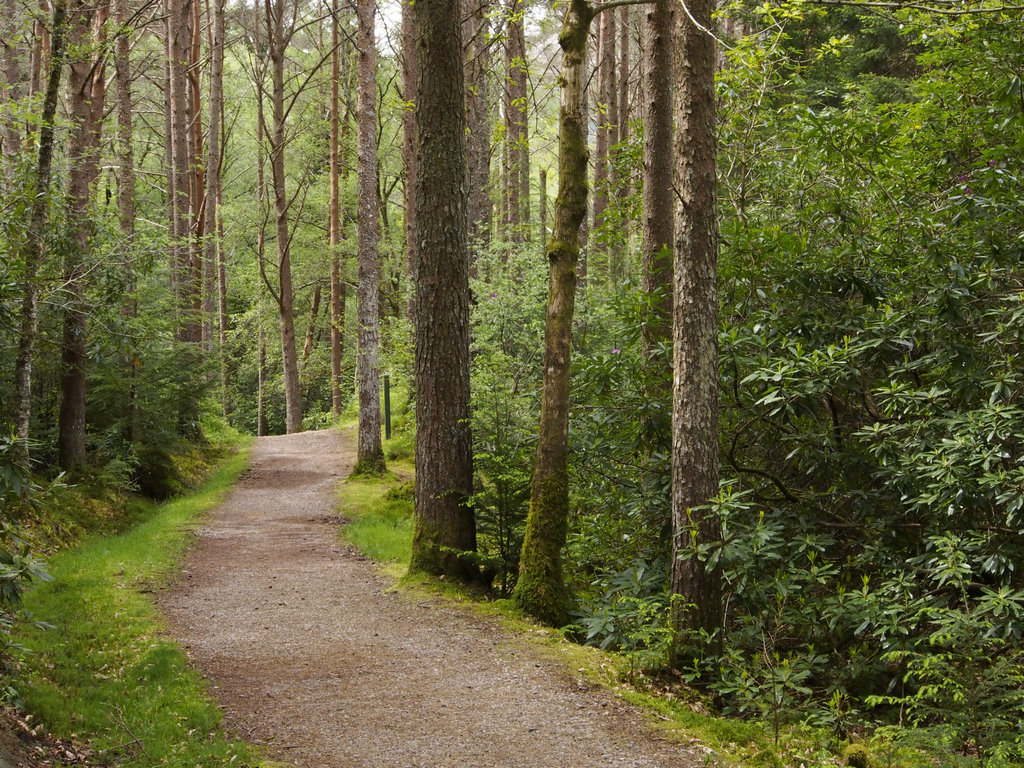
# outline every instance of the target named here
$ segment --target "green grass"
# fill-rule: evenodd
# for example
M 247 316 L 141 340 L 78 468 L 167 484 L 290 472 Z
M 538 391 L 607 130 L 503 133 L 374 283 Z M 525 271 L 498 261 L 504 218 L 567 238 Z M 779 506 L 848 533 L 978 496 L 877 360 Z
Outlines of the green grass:
M 339 486 L 339 498 L 342 513 L 347 521 L 341 534 L 344 541 L 372 559 L 380 563 L 385 574 L 397 580 L 408 570 L 413 536 L 413 506 L 411 482 L 402 482 L 398 475 L 391 472 L 382 477 L 353 476 Z M 405 475 L 412 473 L 408 462 L 390 462 L 389 466 Z
M 26 604 L 36 620 L 52 624 L 52 629 L 21 628 L 18 638 L 30 651 L 19 665 L 17 684 L 26 708 L 58 737 L 85 740 L 93 749 L 97 763 L 141 768 L 159 765 L 189 767 L 261 765 L 255 749 L 241 742 L 227 740 L 220 731 L 221 714 L 207 692 L 205 682 L 189 667 L 180 648 L 168 638 L 150 593 L 164 585 L 190 543 L 192 525 L 219 501 L 248 464 L 245 450 L 228 457 L 197 492 L 159 507 L 150 507 L 143 522 L 120 536 L 92 536 L 77 547 L 54 556 L 48 564 L 54 581 L 34 587 L 26 596 Z

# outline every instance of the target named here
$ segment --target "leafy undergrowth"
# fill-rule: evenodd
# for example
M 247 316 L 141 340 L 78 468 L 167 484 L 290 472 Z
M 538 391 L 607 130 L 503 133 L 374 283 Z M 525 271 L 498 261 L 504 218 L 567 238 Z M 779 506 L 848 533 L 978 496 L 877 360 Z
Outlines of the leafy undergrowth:
M 541 653 L 589 683 L 613 690 L 618 696 L 650 712 L 655 728 L 701 755 L 706 764 L 722 766 L 767 766 L 771 768 L 825 766 L 838 765 L 843 746 L 830 738 L 828 733 L 796 728 L 781 728 L 777 744 L 769 724 L 712 716 L 709 705 L 697 693 L 681 685 L 663 686 L 636 672 L 633 661 L 626 656 L 571 642 L 560 632 L 536 626 L 518 611 L 509 599 L 482 599 L 479 592 L 448 582 L 434 581 L 420 574 L 408 575 L 413 525 L 412 484 L 391 473 L 381 478 L 355 477 L 339 485 L 339 498 L 346 523 L 341 534 L 345 542 L 380 564 L 381 570 L 405 592 L 423 592 L 500 621 L 505 628 L 526 639 Z M 392 463 L 390 467 L 405 475 L 406 467 Z
M 243 450 L 227 458 L 197 492 L 164 505 L 139 511 L 144 521 L 118 536 L 96 535 L 51 558 L 49 565 L 53 580 L 30 591 L 24 601 L 36 619 L 52 626 L 48 629 L 23 627 L 19 639 L 29 651 L 19 663 L 16 684 L 27 710 L 57 737 L 87 741 L 97 762 L 132 768 L 136 766 L 261 765 L 260 759 L 251 746 L 224 738 L 219 728 L 221 716 L 199 676 L 189 668 L 181 650 L 167 638 L 150 593 L 164 584 L 190 542 L 190 527 L 223 496 L 247 465 L 247 454 Z

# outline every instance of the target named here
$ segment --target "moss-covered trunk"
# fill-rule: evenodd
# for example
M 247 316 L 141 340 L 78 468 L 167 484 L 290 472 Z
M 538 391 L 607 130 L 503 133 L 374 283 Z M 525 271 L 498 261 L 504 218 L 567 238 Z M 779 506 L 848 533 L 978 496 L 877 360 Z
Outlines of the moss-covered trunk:
M 559 187 L 553 231 L 546 250 L 550 265 L 549 291 L 545 335 L 545 367 L 538 446 L 518 582 L 513 595 L 516 603 L 526 612 L 554 626 L 565 622 L 570 600 L 564 584 L 561 555 L 568 527 L 568 483 L 567 458 L 571 335 L 579 254 L 579 230 L 586 214 L 588 153 L 584 137 L 582 100 L 583 68 L 588 30 L 595 11 L 585 0 L 571 0 L 566 10 L 560 40 L 563 56 L 559 126 Z

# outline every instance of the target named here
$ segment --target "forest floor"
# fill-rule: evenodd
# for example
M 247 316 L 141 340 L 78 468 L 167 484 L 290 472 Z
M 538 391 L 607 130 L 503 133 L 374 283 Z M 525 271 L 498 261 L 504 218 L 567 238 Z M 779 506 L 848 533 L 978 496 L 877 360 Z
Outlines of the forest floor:
M 543 655 L 523 636 L 448 600 L 393 591 L 373 563 L 340 543 L 336 485 L 352 470 L 354 451 L 352 436 L 333 430 L 260 438 L 253 447 L 251 467 L 200 532 L 176 585 L 162 595 L 159 602 L 192 663 L 207 677 L 231 733 L 265 747 L 275 761 L 307 768 L 594 768 L 602 766 L 692 768 L 704 757 L 655 733 L 648 716 L 588 682 L 566 664 Z

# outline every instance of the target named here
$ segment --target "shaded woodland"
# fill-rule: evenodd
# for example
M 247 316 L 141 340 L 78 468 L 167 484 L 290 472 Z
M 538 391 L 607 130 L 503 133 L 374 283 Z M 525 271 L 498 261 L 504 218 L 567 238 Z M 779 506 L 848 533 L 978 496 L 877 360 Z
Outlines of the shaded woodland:
M 220 419 L 254 436 L 325 428 L 346 417 L 358 420 L 358 473 L 382 473 L 391 459 L 415 457 L 413 569 L 475 583 L 580 641 L 625 653 L 638 677 L 671 691 L 692 685 L 725 715 L 815 727 L 841 741 L 887 730 L 948 763 L 1020 764 L 1024 759 L 1024 386 L 1024 169 L 1024 8 L 988 0 L 767 2 L 538 0 L 357 0 L 1 0 L 0 5 L 0 473 L 5 601 L 12 612 L 24 582 L 40 572 L 22 528 L 55 481 L 167 497 L 181 489 L 179 453 L 204 440 L 203 424 Z M 402 404 L 395 437 L 382 440 L 383 375 Z

